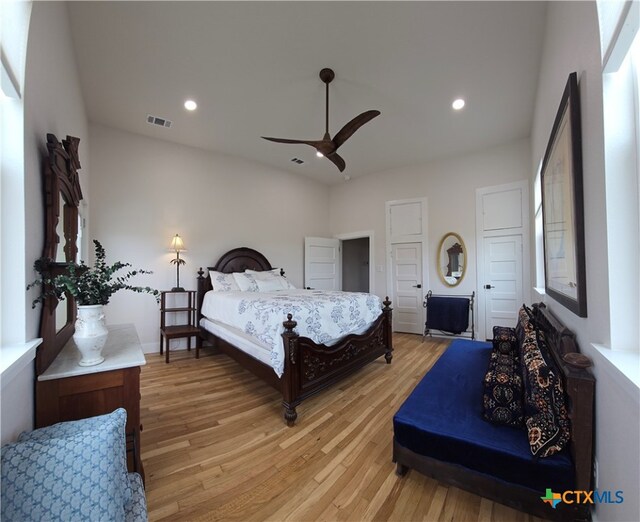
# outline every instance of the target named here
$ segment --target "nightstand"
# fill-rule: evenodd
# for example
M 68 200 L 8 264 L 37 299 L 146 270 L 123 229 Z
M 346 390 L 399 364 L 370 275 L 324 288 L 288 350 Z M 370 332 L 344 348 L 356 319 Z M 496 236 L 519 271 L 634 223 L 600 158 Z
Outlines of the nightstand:
M 183 291 L 172 291 L 161 291 L 161 305 L 160 312 L 161 316 L 160 337 L 160 353 L 162 356 L 164 349 L 164 343 L 166 339 L 166 363 L 169 363 L 170 357 L 170 343 L 171 339 L 187 338 L 187 349 L 191 351 L 191 338 L 196 336 L 196 358 L 199 358 L 199 352 L 201 345 L 200 330 L 196 323 L 196 291 L 187 290 Z M 179 324 L 173 324 L 167 325 L 168 316 L 172 318 L 169 322 L 179 321 Z

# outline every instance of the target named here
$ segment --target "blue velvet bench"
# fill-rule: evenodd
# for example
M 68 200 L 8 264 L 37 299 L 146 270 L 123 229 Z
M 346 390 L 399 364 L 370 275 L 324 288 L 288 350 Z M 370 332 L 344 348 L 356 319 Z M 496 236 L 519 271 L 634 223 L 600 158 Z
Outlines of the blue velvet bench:
M 147 522 L 146 498 L 142 479 L 138 473 L 127 472 L 125 428 L 127 412 L 121 408 L 110 414 L 76 421 L 64 422 L 21 434 L 17 442 L 4 445 L 1 451 L 1 487 L 2 501 L 0 518 L 4 521 L 63 521 L 67 522 L 104 521 Z
M 549 488 L 558 494 L 568 490 L 592 490 L 594 381 L 592 375 L 584 368 L 585 360 L 578 356 L 573 334 L 559 323 L 542 305 L 535 305 L 534 310 L 545 330 L 554 357 L 562 373 L 572 421 L 571 440 L 566 449 L 552 456 L 537 459 L 532 456 L 526 430 L 487 422 L 482 416 L 483 379 L 486 372 L 492 348 L 490 343 L 459 339 L 454 341 L 419 383 L 394 416 L 394 435 L 393 460 L 397 465 L 397 474 L 403 476 L 411 468 L 445 483 L 544 518 L 559 520 L 586 520 L 590 518 L 589 506 L 561 503 L 554 508 L 541 499 Z

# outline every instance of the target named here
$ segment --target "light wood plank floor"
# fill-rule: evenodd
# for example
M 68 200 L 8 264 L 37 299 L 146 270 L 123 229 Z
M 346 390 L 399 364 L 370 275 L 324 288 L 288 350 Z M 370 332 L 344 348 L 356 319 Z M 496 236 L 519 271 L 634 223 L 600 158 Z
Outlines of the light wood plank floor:
M 395 475 L 395 465 L 391 462 L 392 417 L 402 402 L 447 346 L 448 342 L 429 339 L 424 344 L 418 335 L 394 334 L 394 361 L 388 366 L 382 357 L 336 386 L 302 403 L 298 408 L 298 421 L 293 429 L 283 423 L 279 394 L 226 356 L 205 351 L 197 361 L 192 352 L 172 352 L 172 362 L 167 365 L 159 355 L 148 355 L 141 377 L 142 456 L 146 474 L 146 489 L 150 520 L 327 521 L 360 521 L 379 520 L 408 521 L 507 521 L 534 522 L 538 519 L 453 487 L 447 487 L 412 470 L 403 479 Z

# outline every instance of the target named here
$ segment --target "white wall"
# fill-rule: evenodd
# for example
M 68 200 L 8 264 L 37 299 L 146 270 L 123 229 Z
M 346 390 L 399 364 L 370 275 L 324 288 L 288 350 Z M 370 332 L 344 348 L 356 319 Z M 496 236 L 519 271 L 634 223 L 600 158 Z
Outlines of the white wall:
M 88 198 L 88 127 L 70 34 L 66 4 L 55 2 L 34 2 L 31 15 L 25 71 L 24 110 L 24 133 L 25 239 L 24 253 L 26 280 L 34 279 L 36 275 L 32 270 L 33 262 L 42 255 L 44 236 L 44 216 L 41 174 L 42 158 L 46 156 L 46 133 L 54 133 L 59 139 L 72 135 L 80 137 L 81 181 L 83 191 Z M 8 384 L 3 383 L 2 404 L 2 442 L 13 439 L 20 431 L 32 428 L 34 414 L 33 407 L 34 371 L 31 363 Z M 23 290 L 14 297 L 16 306 L 23 307 L 26 319 L 25 330 L 25 340 L 39 337 L 40 308 L 30 309 L 35 292 L 27 294 Z
M 564 323 L 576 333 L 582 351 L 593 358 L 596 380 L 596 456 L 599 467 L 599 489 L 624 490 L 624 503 L 617 505 L 596 505 L 596 518 L 602 521 L 627 521 L 640 519 L 640 506 L 637 493 L 640 489 L 640 406 L 637 389 L 590 343 L 608 344 L 610 336 L 608 293 L 607 233 L 605 208 L 604 151 L 602 98 L 602 81 L 598 22 L 595 2 L 551 2 L 547 14 L 547 27 L 532 130 L 532 155 L 530 172 L 533 177 L 544 152 L 568 74 L 577 71 L 581 98 L 586 256 L 588 318 L 580 318 L 550 298 L 545 299 L 548 306 Z
M 513 143 L 461 157 L 447 159 L 419 166 L 393 170 L 357 179 L 332 187 L 330 204 L 331 234 L 336 235 L 367 229 L 375 231 L 375 265 L 386 267 L 385 244 L 385 201 L 426 197 L 428 202 L 428 258 L 429 264 L 428 283 L 425 277 L 425 292 L 431 288 L 435 293 L 449 292 L 437 275 L 435 258 L 439 242 L 446 232 L 456 232 L 462 237 L 468 250 L 467 270 L 463 282 L 454 290 L 462 295 L 476 290 L 475 203 L 477 188 L 529 179 L 530 148 L 528 140 L 520 140 Z M 388 294 L 385 273 L 376 272 L 375 285 L 370 291 L 382 297 Z
M 95 197 L 91 207 L 92 238 L 98 239 L 105 247 L 109 264 L 118 260 L 132 263 L 137 268 L 152 269 L 155 274 L 136 278 L 137 284 L 168 290 L 175 285 L 175 267 L 168 262 L 176 255 L 168 251 L 170 240 L 177 232 L 184 239 L 187 250 L 183 255 L 187 264 L 181 268 L 181 286 L 195 290 L 198 267 L 212 266 L 223 252 L 244 245 L 262 252 L 274 266 L 284 268 L 289 279 L 297 286 L 302 287 L 304 235 L 325 236 L 329 233 L 329 188 L 307 179 L 250 162 L 198 149 L 140 136 L 93 124 L 90 131 L 92 147 L 92 190 Z M 142 343 L 150 350 L 158 350 L 159 314 L 157 305 L 151 296 L 122 291 L 113 297 L 106 310 L 108 324 L 135 323 Z

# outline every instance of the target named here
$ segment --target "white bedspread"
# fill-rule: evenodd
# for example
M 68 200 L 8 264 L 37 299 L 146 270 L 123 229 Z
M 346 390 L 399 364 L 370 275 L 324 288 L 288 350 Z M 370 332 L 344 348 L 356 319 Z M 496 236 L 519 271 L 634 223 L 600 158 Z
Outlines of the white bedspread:
M 381 313 L 381 298 L 371 294 L 334 291 L 300 290 L 283 290 L 268 293 L 250 292 L 208 292 L 203 300 L 202 313 L 205 317 L 232 326 L 253 337 L 271 349 L 271 365 L 279 377 L 284 372 L 283 322 L 289 312 L 297 323 L 296 331 L 300 336 L 307 337 L 319 344 L 333 344 L 346 335 L 353 333 L 362 333 Z

